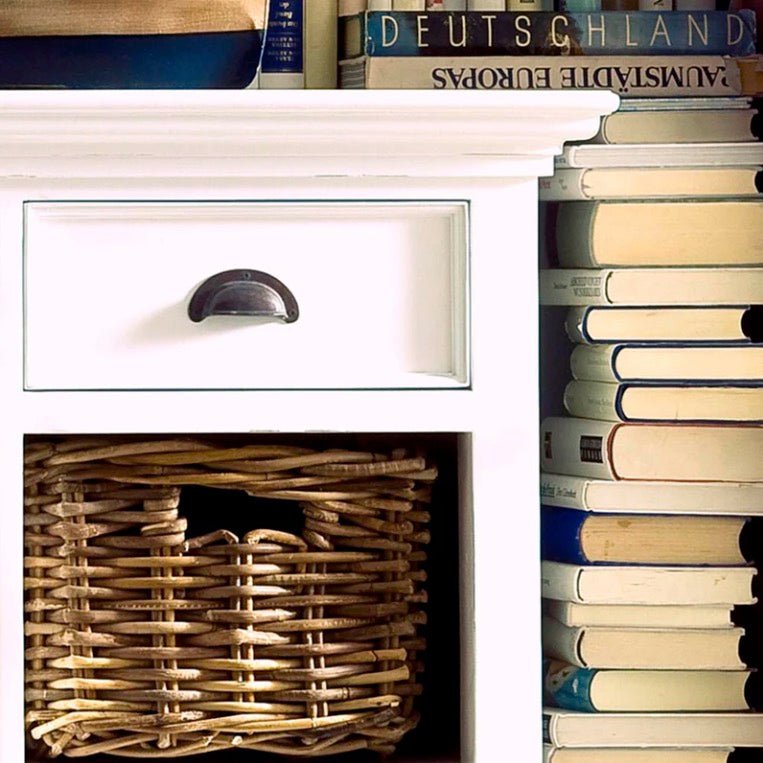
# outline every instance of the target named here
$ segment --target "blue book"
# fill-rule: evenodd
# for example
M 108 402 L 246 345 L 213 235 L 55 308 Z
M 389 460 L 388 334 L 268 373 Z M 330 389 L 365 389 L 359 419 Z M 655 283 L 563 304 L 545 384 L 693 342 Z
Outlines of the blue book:
M 340 59 L 360 57 L 497 56 L 503 55 L 526 56 L 551 55 L 567 56 L 634 55 L 712 55 L 745 56 L 754 54 L 756 43 L 756 20 L 753 10 L 736 11 L 604 12 L 490 12 L 371 12 L 340 18 Z
M 265 47 L 263 52 L 260 79 L 260 86 L 265 89 L 277 89 L 281 88 L 296 89 L 304 87 L 304 0 L 273 0 L 270 2 Z
M 745 565 L 760 542 L 755 538 L 759 520 L 751 522 L 748 517 L 657 513 L 616 513 L 594 512 L 573 508 L 542 505 L 541 510 L 541 555 L 543 560 L 574 565 L 619 565 L 626 564 L 664 566 L 728 566 Z
M 573 666 L 561 661 L 546 659 L 543 666 L 544 676 L 544 699 L 548 705 L 574 711 L 589 712 L 687 712 L 742 711 L 759 707 L 761 700 L 761 680 L 756 672 L 745 670 L 657 670 L 595 669 Z

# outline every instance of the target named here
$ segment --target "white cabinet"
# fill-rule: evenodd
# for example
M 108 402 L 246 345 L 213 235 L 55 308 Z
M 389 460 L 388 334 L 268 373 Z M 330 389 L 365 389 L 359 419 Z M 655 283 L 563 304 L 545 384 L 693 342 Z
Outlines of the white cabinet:
M 460 570 L 460 634 L 429 632 L 430 643 L 460 639 L 461 760 L 489 763 L 508 754 L 519 761 L 540 759 L 540 622 L 537 493 L 537 176 L 549 173 L 564 140 L 589 138 L 618 101 L 609 93 L 275 92 L 176 93 L 64 92 L 0 94 L 0 386 L 3 416 L 0 432 L 0 573 L 4 582 L 0 618 L 3 691 L 0 695 L 0 760 L 23 761 L 23 683 L 22 464 L 24 435 L 95 433 L 397 433 L 401 436 L 453 433 L 458 459 L 450 478 L 461 552 L 450 562 Z M 268 272 L 292 289 L 301 313 L 296 323 L 222 314 L 194 324 L 187 316 L 189 299 L 201 282 L 214 274 L 234 269 Z

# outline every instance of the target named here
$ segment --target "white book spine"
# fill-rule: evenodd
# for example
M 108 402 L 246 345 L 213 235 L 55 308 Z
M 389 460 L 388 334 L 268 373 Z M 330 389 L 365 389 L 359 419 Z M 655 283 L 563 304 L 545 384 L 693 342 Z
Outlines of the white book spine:
M 586 490 L 589 480 L 584 478 L 558 474 L 548 474 L 542 473 L 540 483 L 540 494 L 542 503 L 547 502 L 551 505 L 563 507 L 589 510 L 586 495 Z
M 367 7 L 369 11 L 385 11 L 393 9 L 393 5 L 392 0 L 368 0 L 368 4 Z
M 584 179 L 588 171 L 586 168 L 570 168 L 566 169 L 557 169 L 552 176 L 539 178 L 539 201 L 567 201 L 588 200 L 592 197 L 587 194 Z
M 542 643 L 544 656 L 560 660 L 582 667 L 587 667 L 580 650 L 583 632 L 581 628 L 566 626 L 552 617 L 544 616 L 542 622 Z
M 566 386 L 563 397 L 563 403 L 565 408 L 570 415 L 578 417 L 606 421 L 622 421 L 617 403 L 620 386 L 616 384 L 572 380 Z
M 615 361 L 615 355 L 618 345 L 590 345 L 578 344 L 573 350 L 570 357 L 570 366 L 572 374 L 575 379 L 613 383 L 620 381 L 617 375 Z
M 393 0 L 392 5 L 392 10 L 399 11 L 421 11 L 426 10 L 426 0 Z
M 556 473 L 604 479 L 614 479 L 615 475 L 610 463 L 609 442 L 618 425 L 615 423 L 573 418 L 549 417 L 542 423 L 541 442 L 541 462 L 544 470 Z
M 543 269 L 540 273 L 539 293 L 541 305 L 550 306 L 569 306 L 608 305 L 612 304 L 607 294 L 607 283 L 612 274 L 612 270 L 602 269 Z
M 506 0 L 467 0 L 467 9 L 474 11 L 502 11 L 506 10 Z

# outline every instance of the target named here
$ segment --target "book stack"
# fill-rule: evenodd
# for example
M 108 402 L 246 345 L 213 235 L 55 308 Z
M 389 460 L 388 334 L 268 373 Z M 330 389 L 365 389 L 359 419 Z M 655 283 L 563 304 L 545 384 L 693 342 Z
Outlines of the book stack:
M 549 763 L 714 763 L 761 758 L 763 743 L 763 692 L 757 668 L 763 663 L 755 575 L 760 564 L 763 509 L 763 199 L 758 192 L 763 146 L 754 140 L 755 105 L 747 99 L 636 100 L 606 120 L 593 142 L 567 147 L 554 176 L 540 186 L 546 239 L 541 278 L 545 405 L 541 434 L 545 687 L 548 706 L 544 712 L 545 752 Z
M 506 0 L 457 3 L 392 0 L 339 0 L 339 87 L 372 89 L 549 90 L 609 89 L 625 98 L 687 96 L 739 96 L 745 91 L 736 61 L 749 61 L 756 48 L 756 19 L 754 10 L 671 10 L 666 13 L 652 10 L 604 11 L 591 7 L 597 3 L 557 1 L 555 10 L 550 0 Z M 662 10 L 664 0 L 655 0 L 656 10 Z

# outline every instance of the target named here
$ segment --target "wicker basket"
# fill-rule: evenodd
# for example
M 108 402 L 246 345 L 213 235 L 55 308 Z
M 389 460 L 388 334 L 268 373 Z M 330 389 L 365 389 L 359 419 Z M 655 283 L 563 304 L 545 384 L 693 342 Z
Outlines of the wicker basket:
M 250 444 L 232 446 L 200 441 L 109 437 L 31 443 L 26 450 L 25 527 L 26 719 L 31 738 L 49 754 L 82 757 L 99 753 L 136 757 L 170 758 L 237 747 L 271 753 L 310 756 L 364 749 L 387 753 L 418 720 L 413 708 L 421 666 L 425 554 L 427 513 L 420 505 L 429 500 L 436 471 L 419 456 Z M 299 534 L 271 529 L 252 529 L 241 538 L 223 529 L 189 540 L 179 496 L 186 485 L 242 490 L 252 496 L 298 502 L 304 527 Z

